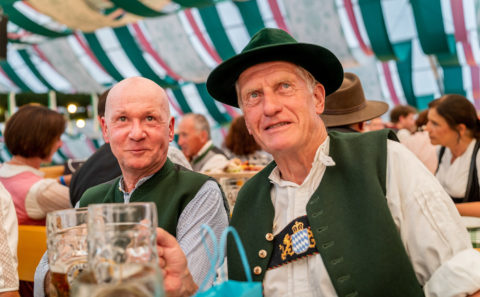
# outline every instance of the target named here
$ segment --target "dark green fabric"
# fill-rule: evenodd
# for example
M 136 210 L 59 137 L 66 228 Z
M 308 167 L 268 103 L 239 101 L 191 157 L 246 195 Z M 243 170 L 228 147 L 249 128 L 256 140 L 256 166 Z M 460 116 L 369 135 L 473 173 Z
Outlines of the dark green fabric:
M 182 6 L 183 7 L 203 7 L 215 4 L 216 0 L 174 0 L 172 1 Z
M 380 0 L 359 0 L 360 9 L 367 34 L 369 38 L 372 49 L 378 59 L 382 61 L 389 61 L 397 58 L 389 39 L 386 27 Z
M 186 100 L 180 87 L 176 88 L 173 88 L 171 89 L 175 97 L 177 102 L 182 110 L 183 113 L 189 113 L 193 112 L 191 108 Z
M 316 245 L 335 288 L 338 296 L 423 296 L 423 292 L 417 280 L 388 207 L 386 197 L 386 174 L 387 138 L 397 139 L 390 129 L 366 133 L 352 133 L 330 132 L 330 155 L 337 164 L 327 168 L 319 186 L 307 204 L 307 215 L 316 241 Z M 268 177 L 276 164 L 272 163 L 245 184 L 238 195 L 232 218 L 231 225 L 236 228 L 244 244 L 251 267 L 261 266 L 262 274 L 253 276 L 254 281 L 262 281 L 273 249 L 272 243 L 266 240 L 266 234 L 272 231 L 274 211 L 270 195 L 271 184 Z M 227 247 L 229 278 L 236 280 L 246 280 L 234 243 L 229 241 Z M 265 249 L 268 255 L 264 260 L 257 255 L 260 249 Z
M 126 11 L 133 14 L 146 17 L 154 17 L 167 15 L 166 13 L 153 9 L 139 1 L 140 0 L 110 0 L 119 7 L 123 8 Z
M 214 46 L 220 57 L 224 60 L 229 58 L 235 55 L 235 51 L 228 37 L 221 21 L 219 15 L 215 6 L 207 6 L 209 7 L 202 8 L 198 10 L 202 19 L 203 23 Z
M 413 1 L 410 1 L 414 16 L 419 40 L 424 53 L 427 55 L 432 54 L 449 53 L 453 53 L 455 49 L 448 42 L 445 32 L 441 4 L 438 0 L 417 0 Z
M 124 79 L 124 78 L 112 63 L 107 55 L 103 49 L 99 41 L 94 33 L 83 33 L 84 36 L 90 48 L 100 63 L 102 65 L 109 75 L 113 77 L 116 81 L 120 81 Z
M 143 56 L 143 52 L 141 48 L 140 48 L 131 34 L 127 26 L 115 28 L 113 30 L 115 34 L 118 39 L 121 46 L 132 63 L 142 76 L 151 80 L 155 82 L 164 88 L 177 86 L 178 84 L 175 80 L 168 76 L 164 78 L 160 78 L 150 66 Z
M 265 27 L 265 25 L 256 1 L 234 1 L 234 3 L 237 7 L 241 15 L 245 25 L 250 36 L 252 36 L 261 29 Z
M 50 86 L 50 84 L 37 69 L 37 68 L 31 60 L 29 55 L 25 49 L 20 49 L 22 50 L 18 50 L 18 52 L 28 67 L 35 76 L 50 90 L 55 90 L 51 84 Z
M 226 124 L 231 122 L 231 116 L 227 113 L 222 113 L 216 105 L 214 100 L 208 93 L 206 87 L 204 83 L 200 83 L 202 84 L 195 84 L 197 90 L 210 115 L 220 124 Z
M 464 96 L 466 96 L 466 92 L 464 88 L 463 81 L 463 73 L 462 68 L 461 66 L 458 66 L 454 67 L 443 67 L 443 75 L 444 93 L 447 94 L 460 94 Z
M 155 202 L 157 208 L 158 220 L 158 226 L 163 228 L 175 236 L 178 219 L 186 205 L 194 198 L 198 191 L 209 178 L 208 176 L 188 170 L 172 163 L 168 158 L 165 165 L 149 179 L 135 190 L 130 198 L 130 202 Z M 96 186 L 89 189 L 85 192 L 80 200 L 80 206 L 83 207 L 93 203 L 124 203 L 123 193 L 119 189 L 119 177 L 112 182 L 107 183 Z
M 417 103 L 417 109 L 422 110 L 427 109 L 428 107 L 428 103 L 432 101 L 435 97 L 433 94 L 428 94 L 430 95 L 419 96 L 418 95 L 416 99 Z
M 17 75 L 15 71 L 11 66 L 6 60 L 2 60 L 4 61 L 0 61 L 0 66 L 6 74 L 10 80 L 12 80 L 14 84 L 15 84 L 23 91 L 30 92 L 32 91 L 29 86 L 26 85 L 21 78 Z
M 416 100 L 413 88 L 412 69 L 412 58 L 411 41 L 409 41 L 410 49 L 407 56 L 406 54 L 403 60 L 396 61 L 397 69 L 404 94 L 406 98 L 408 104 L 416 107 Z
M 13 3 L 9 4 L 2 3 L 2 7 L 5 14 L 9 15 L 9 20 L 17 25 L 22 28 L 30 32 L 41 35 L 49 37 L 61 37 L 66 36 L 72 34 L 72 32 L 70 29 L 60 32 L 51 30 L 43 26 L 38 24 L 27 17 L 22 13 L 17 10 L 13 5 Z

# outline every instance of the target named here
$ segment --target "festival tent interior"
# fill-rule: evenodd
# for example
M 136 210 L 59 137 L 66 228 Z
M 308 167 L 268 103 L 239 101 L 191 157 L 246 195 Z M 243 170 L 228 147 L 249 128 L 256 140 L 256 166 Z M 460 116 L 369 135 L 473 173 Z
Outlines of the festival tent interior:
M 96 120 L 96 104 L 99 94 L 124 78 L 134 76 L 145 76 L 167 89 L 172 113 L 178 119 L 183 113 L 194 112 L 206 114 L 219 139 L 231 119 L 242 112 L 238 109 L 218 103 L 211 98 L 205 88 L 205 81 L 210 71 L 218 64 L 239 52 L 259 29 L 266 27 L 280 28 L 289 32 L 299 41 L 319 44 L 329 49 L 339 57 L 346 71 L 354 72 L 360 77 L 368 99 L 385 101 L 392 107 L 398 104 L 409 104 L 423 110 L 432 99 L 447 93 L 459 93 L 465 95 L 480 109 L 480 53 L 479 48 L 480 0 L 246 0 L 240 1 L 195 0 L 0 0 L 2 11 L 0 23 L 0 122 L 4 122 L 21 105 L 35 102 L 63 112 L 71 120 L 63 137 L 64 145 L 54 157 L 54 163 L 60 163 L 69 158 L 86 158 L 103 142 Z M 0 163 L 11 157 L 0 139 Z

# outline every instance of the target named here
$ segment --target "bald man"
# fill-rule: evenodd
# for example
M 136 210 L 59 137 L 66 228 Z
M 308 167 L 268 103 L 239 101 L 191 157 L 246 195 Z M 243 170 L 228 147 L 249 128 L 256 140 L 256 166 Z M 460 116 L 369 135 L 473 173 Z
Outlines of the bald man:
M 207 176 L 186 169 L 171 162 L 167 155 L 169 144 L 174 138 L 174 119 L 170 114 L 168 99 L 164 90 L 154 82 L 140 77 L 132 77 L 122 81 L 112 88 L 107 97 L 105 115 L 101 120 L 102 131 L 105 141 L 109 143 L 121 169 L 122 176 L 111 182 L 91 188 L 85 192 L 80 201 L 80 206 L 86 206 L 92 203 L 122 203 L 150 201 L 156 203 L 158 214 L 158 225 L 176 237 L 190 262 L 190 269 L 196 283 L 201 282 L 207 274 L 210 265 L 201 242 L 200 225 L 206 224 L 212 227 L 218 236 L 229 223 L 223 197 L 218 184 Z
M 174 119 L 170 114 L 167 96 L 164 90 L 151 80 L 139 77 L 132 77 L 121 81 L 110 90 L 106 102 L 105 116 L 100 120 L 105 141 L 110 144 L 111 149 L 119 164 L 123 175 L 111 181 L 88 189 L 83 195 L 79 203 L 82 208 L 93 203 L 112 203 L 153 202 L 157 205 L 158 225 L 174 236 L 188 259 L 189 274 L 184 277 L 191 278 L 197 285 L 204 280 L 210 267 L 208 259 L 201 241 L 201 224 L 208 224 L 218 237 L 228 224 L 226 205 L 218 184 L 207 176 L 189 170 L 171 162 L 167 156 L 167 152 L 174 135 Z M 37 268 L 36 283 L 44 285 L 45 272 L 40 273 L 41 262 Z M 45 289 L 36 287 L 35 296 L 41 296 Z

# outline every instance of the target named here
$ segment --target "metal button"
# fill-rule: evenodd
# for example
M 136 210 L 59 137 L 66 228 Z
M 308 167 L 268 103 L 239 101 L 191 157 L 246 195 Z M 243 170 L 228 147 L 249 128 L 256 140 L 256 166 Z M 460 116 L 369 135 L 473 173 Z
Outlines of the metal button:
M 258 254 L 260 258 L 266 258 L 267 254 L 267 251 L 263 249 L 261 250 L 260 250 Z
M 272 241 L 274 238 L 273 234 L 271 233 L 267 233 L 265 237 L 267 241 Z
M 253 269 L 253 273 L 256 275 L 260 275 L 262 271 L 262 268 L 259 266 L 255 266 Z

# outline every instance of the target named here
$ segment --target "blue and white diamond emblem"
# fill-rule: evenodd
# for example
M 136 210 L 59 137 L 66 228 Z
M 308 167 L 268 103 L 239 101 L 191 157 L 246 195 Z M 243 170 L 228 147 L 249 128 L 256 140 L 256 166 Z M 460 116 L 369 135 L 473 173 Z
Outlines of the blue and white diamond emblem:
M 293 250 L 296 254 L 300 254 L 308 250 L 309 246 L 309 242 L 308 233 L 307 229 L 304 229 L 297 232 L 292 235 L 292 246 Z

